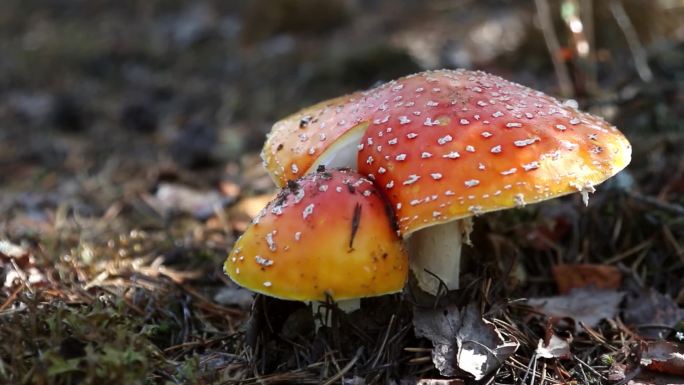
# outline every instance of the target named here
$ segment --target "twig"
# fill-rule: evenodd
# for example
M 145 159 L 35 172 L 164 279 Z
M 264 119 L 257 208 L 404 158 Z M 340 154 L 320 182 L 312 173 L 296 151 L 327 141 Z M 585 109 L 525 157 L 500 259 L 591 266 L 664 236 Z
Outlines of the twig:
M 595 44 L 594 21 L 594 7 L 593 0 L 580 0 L 580 16 L 584 29 L 585 36 L 588 44 L 587 63 L 586 73 L 588 89 L 593 93 L 595 93 L 597 89 L 597 76 L 596 53 Z
M 650 82 L 653 78 L 653 74 L 648 64 L 646 51 L 640 41 L 639 41 L 637 33 L 631 21 L 625 10 L 621 0 L 610 0 L 610 9 L 612 14 L 623 33 L 634 60 L 635 67 L 640 78 L 645 82 Z
M 550 54 L 558 81 L 561 95 L 565 97 L 571 97 L 573 93 L 573 88 L 571 79 L 567 68 L 562 62 L 559 57 L 559 52 L 561 51 L 561 47 L 553 25 L 553 21 L 547 0 L 535 0 L 537 11 L 545 42 Z
M 330 385 L 334 383 L 345 375 L 355 364 L 361 356 L 363 352 L 363 347 L 360 347 L 357 351 L 355 355 L 350 362 L 346 365 L 335 375 L 326 381 L 323 385 Z
M 379 361 L 382 356 L 382 354 L 388 340 L 390 332 L 391 332 L 395 318 L 395 315 L 393 314 L 390 319 L 383 341 L 379 349 L 376 357 L 374 361 L 373 362 L 372 367 L 375 367 Z
M 634 199 L 652 206 L 658 209 L 669 212 L 676 215 L 680 216 L 684 216 L 684 208 L 680 205 L 672 203 L 662 201 L 654 197 L 650 196 L 643 195 L 636 192 L 628 192 L 629 196 Z

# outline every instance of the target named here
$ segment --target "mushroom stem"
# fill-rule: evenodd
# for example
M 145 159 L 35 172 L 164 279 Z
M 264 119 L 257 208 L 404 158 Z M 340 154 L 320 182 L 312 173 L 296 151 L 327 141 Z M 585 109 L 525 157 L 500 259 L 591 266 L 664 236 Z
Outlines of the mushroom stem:
M 455 290 L 459 288 L 459 281 L 462 244 L 466 243 L 470 244 L 469 235 L 472 229 L 472 218 L 465 218 L 418 230 L 413 233 L 408 240 L 408 244 L 411 268 L 420 288 L 430 294 L 437 295 L 442 281 L 448 290 Z

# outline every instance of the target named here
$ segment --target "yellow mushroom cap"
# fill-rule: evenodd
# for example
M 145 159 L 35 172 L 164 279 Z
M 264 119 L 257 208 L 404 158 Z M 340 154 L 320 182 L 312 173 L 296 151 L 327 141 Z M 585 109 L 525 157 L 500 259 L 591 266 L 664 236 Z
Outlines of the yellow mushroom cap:
M 407 278 L 408 257 L 398 236 L 386 202 L 369 180 L 350 170 L 318 171 L 289 183 L 258 216 L 236 243 L 224 266 L 226 273 L 238 284 L 253 291 L 278 298 L 303 301 L 332 299 L 339 300 L 367 297 L 397 292 L 401 290 Z

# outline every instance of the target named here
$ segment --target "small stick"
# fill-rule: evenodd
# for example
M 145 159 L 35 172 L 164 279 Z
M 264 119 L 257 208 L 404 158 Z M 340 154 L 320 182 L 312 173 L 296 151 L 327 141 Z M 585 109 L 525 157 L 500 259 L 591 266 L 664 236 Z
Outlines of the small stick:
M 624 35 L 632 54 L 637 72 L 642 81 L 649 82 L 653 79 L 653 74 L 647 62 L 647 54 L 639 39 L 636 31 L 631 20 L 626 12 L 622 3 L 620 0 L 611 0 L 609 4 L 611 12 L 617 23 Z
M 335 375 L 326 381 L 323 385 L 330 385 L 334 383 L 345 375 L 355 364 L 361 356 L 361 355 L 363 351 L 363 347 L 360 347 L 357 351 L 355 355 L 350 362 L 346 365 Z
M 560 88 L 561 95 L 565 97 L 570 97 L 573 93 L 573 88 L 571 79 L 567 67 L 563 64 L 558 55 L 561 50 L 561 46 L 554 29 L 551 13 L 547 0 L 535 0 L 537 12 L 545 41 L 551 57 Z

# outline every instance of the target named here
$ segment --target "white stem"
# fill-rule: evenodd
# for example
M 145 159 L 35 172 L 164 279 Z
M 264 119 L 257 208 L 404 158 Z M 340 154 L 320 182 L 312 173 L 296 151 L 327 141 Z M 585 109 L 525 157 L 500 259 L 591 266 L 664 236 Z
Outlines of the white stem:
M 408 240 L 411 269 L 421 289 L 433 295 L 438 293 L 441 285 L 440 281 L 444 283 L 449 291 L 459 289 L 460 264 L 462 243 L 470 243 L 469 236 L 472 226 L 472 222 L 470 218 L 453 221 L 419 230 L 412 234 Z
M 314 318 L 316 329 L 317 331 L 322 326 L 332 326 L 332 311 L 325 306 L 325 302 L 316 301 L 312 301 L 312 311 Z M 360 309 L 360 299 L 356 298 L 357 299 L 352 299 L 336 301 L 337 307 L 345 313 L 350 313 L 356 310 Z M 317 317 L 319 313 L 321 317 Z

